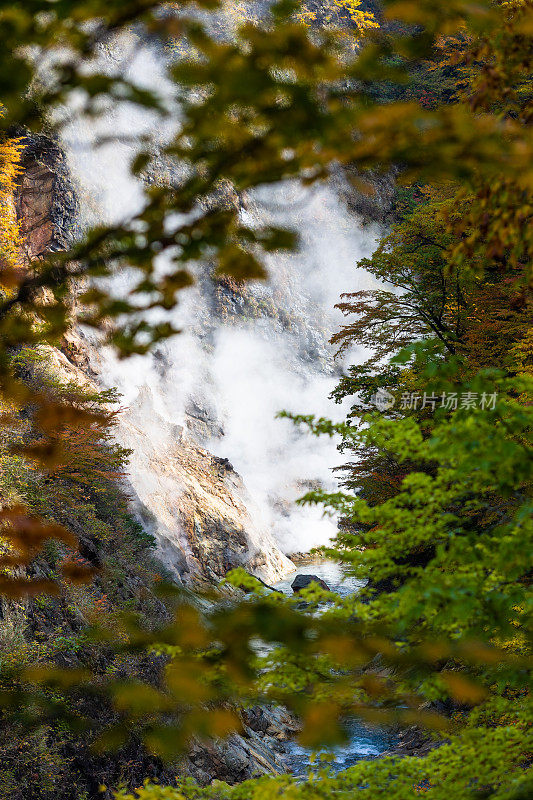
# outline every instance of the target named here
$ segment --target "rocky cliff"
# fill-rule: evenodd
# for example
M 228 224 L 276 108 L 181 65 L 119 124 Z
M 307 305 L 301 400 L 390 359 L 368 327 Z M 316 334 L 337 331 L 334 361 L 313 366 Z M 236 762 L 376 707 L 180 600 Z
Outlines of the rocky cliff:
M 293 568 L 267 531 L 258 522 L 259 514 L 254 515 L 254 505 L 240 477 L 227 460 L 216 456 L 200 444 L 212 424 L 205 412 L 191 404 L 183 426 L 154 419 L 154 408 L 150 398 L 151 388 L 148 382 L 122 413 L 116 434 L 121 443 L 132 449 L 132 509 L 143 525 L 157 540 L 160 558 L 176 577 L 187 583 L 206 581 L 216 584 L 232 567 L 243 566 L 267 581 L 275 581 Z M 28 138 L 25 148 L 16 206 L 21 225 L 27 262 L 42 258 L 47 252 L 64 248 L 77 228 L 77 201 L 61 148 L 54 142 L 43 136 Z M 61 349 L 48 351 L 57 373 L 65 379 L 101 387 L 100 370 L 105 373 L 99 348 L 82 330 L 74 328 L 65 336 Z M 160 369 L 166 370 L 160 355 Z

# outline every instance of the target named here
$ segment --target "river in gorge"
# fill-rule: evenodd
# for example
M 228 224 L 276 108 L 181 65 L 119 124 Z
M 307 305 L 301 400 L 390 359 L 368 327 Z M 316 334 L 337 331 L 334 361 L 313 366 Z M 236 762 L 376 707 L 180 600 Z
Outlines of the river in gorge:
M 368 725 L 355 718 L 347 721 L 348 742 L 330 749 L 317 751 L 300 746 L 296 741 L 291 741 L 287 746 L 286 762 L 290 771 L 296 776 L 305 777 L 310 770 L 320 765 L 321 761 L 317 756 L 328 756 L 328 762 L 331 769 L 336 772 L 346 769 L 363 759 L 375 758 L 391 748 L 394 743 L 394 733 L 383 728 Z M 289 595 L 293 594 L 291 585 L 297 575 L 315 575 L 325 581 L 329 588 L 343 597 L 356 593 L 362 586 L 362 582 L 347 574 L 341 564 L 329 560 L 316 563 L 312 562 L 299 564 L 295 572 L 276 584 L 275 588 Z

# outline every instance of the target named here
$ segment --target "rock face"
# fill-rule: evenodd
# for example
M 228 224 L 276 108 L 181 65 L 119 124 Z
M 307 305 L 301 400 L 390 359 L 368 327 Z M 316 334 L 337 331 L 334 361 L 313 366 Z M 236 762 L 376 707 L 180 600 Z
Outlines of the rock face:
M 411 727 L 395 730 L 393 732 L 394 743 L 392 747 L 382 753 L 383 757 L 391 756 L 408 757 L 421 757 L 426 755 L 432 750 L 442 745 L 444 741 L 434 739 L 425 731 L 415 726 L 409 726 Z
M 215 584 L 232 568 L 242 566 L 265 581 L 275 581 L 292 570 L 294 566 L 280 551 L 267 530 L 256 521 L 259 516 L 241 478 L 226 460 L 218 458 L 198 444 L 185 426 L 154 425 L 153 434 L 157 443 L 147 437 L 145 421 L 153 408 L 145 392 L 141 393 L 133 405 L 125 411 L 117 432 L 122 444 L 132 449 L 132 479 L 136 494 L 134 505 L 145 527 L 156 536 L 162 561 L 188 583 L 201 579 Z
M 22 172 L 16 200 L 17 213 L 24 242 L 25 257 L 27 262 L 43 256 L 47 252 L 61 250 L 71 241 L 76 227 L 77 201 L 68 173 L 63 153 L 56 143 L 44 136 L 34 135 L 24 140 L 24 148 L 21 161 Z
M 360 175 L 354 167 L 349 166 L 336 173 L 336 183 L 339 194 L 344 200 L 350 210 L 364 219 L 366 223 L 374 222 L 385 225 L 391 222 L 392 218 L 393 203 L 395 195 L 395 181 L 397 170 L 391 169 L 385 173 L 372 172 Z
M 256 706 L 241 712 L 243 729 L 241 734 L 233 734 L 225 742 L 216 741 L 194 745 L 188 757 L 186 771 L 202 785 L 208 785 L 213 780 L 221 780 L 231 784 L 267 774 L 280 774 L 288 771 L 285 755 L 286 749 L 285 743 L 300 729 L 298 723 L 284 709 Z
M 117 429 L 117 437 L 123 445 L 131 449 L 132 497 L 133 508 L 142 523 L 156 538 L 161 559 L 177 578 L 187 582 L 203 581 L 218 582 L 230 569 L 242 565 L 265 581 L 275 581 L 293 569 L 292 563 L 282 554 L 269 533 L 258 524 L 254 506 L 241 479 L 227 460 L 213 455 L 198 442 L 212 423 L 202 409 L 191 408 L 185 425 L 177 425 L 155 418 L 148 385 L 122 413 Z M 44 136 L 28 137 L 22 161 L 22 171 L 16 205 L 25 244 L 26 263 L 67 246 L 76 228 L 76 197 L 69 179 L 64 157 L 59 147 Z M 98 347 L 78 329 L 67 333 L 61 352 L 50 348 L 49 356 L 59 374 L 69 380 L 99 388 L 101 360 Z
M 307 588 L 313 582 L 318 584 L 323 590 L 329 591 L 329 588 L 325 581 L 315 575 L 298 575 L 295 579 L 291 585 L 294 593 L 299 593 L 303 589 Z

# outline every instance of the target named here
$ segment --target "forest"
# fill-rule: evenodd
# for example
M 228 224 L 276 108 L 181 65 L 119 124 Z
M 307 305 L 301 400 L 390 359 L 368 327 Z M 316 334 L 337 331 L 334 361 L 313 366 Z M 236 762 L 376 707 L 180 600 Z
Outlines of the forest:
M 178 0 L 0 0 L 0 800 L 411 800 L 527 800 L 533 796 L 531 650 L 533 499 L 533 2 L 529 0 Z

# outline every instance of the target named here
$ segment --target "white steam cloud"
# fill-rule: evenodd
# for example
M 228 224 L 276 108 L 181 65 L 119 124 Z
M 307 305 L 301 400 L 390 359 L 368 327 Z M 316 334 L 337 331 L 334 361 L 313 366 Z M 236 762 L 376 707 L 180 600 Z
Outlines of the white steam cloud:
M 255 286 L 251 291 L 258 312 L 249 316 L 244 306 L 224 320 L 213 309 L 213 288 L 204 281 L 185 293 L 173 317 L 186 332 L 159 347 L 156 353 L 119 362 L 111 353 L 100 351 L 95 367 L 106 385 L 118 387 L 129 410 L 129 421 L 121 438 L 133 451 L 130 480 L 142 501 L 154 493 L 179 497 L 180 486 L 168 486 L 169 476 L 162 478 L 152 469 L 153 460 L 195 415 L 205 421 L 200 443 L 221 458 L 227 458 L 239 473 L 255 503 L 254 512 L 285 553 L 304 551 L 329 541 L 336 531 L 335 520 L 323 517 L 320 509 L 295 507 L 294 500 L 312 486 L 337 487 L 331 471 L 340 461 L 334 440 L 316 438 L 298 430 L 288 421 L 275 418 L 279 410 L 339 418 L 342 410 L 327 398 L 337 380 L 338 368 L 327 340 L 343 318 L 333 307 L 341 293 L 374 286 L 373 278 L 355 266 L 358 260 L 372 251 L 378 231 L 363 226 L 341 203 L 333 186 L 322 185 L 311 189 L 291 183 L 255 191 L 243 200 L 247 219 L 289 225 L 301 235 L 301 247 L 297 253 L 268 256 L 269 284 Z M 78 119 L 67 127 L 63 139 L 72 172 L 79 184 L 83 215 L 86 221 L 119 222 L 140 210 L 144 199 L 142 182 L 132 177 L 128 169 L 137 147 L 120 139 L 152 134 L 156 143 L 165 140 L 179 124 L 178 109 L 162 128 L 154 113 L 122 104 L 95 120 Z M 172 107 L 172 91 L 166 81 L 160 57 L 131 34 L 102 55 L 107 69 L 127 69 L 127 75 L 141 85 L 158 89 Z M 118 141 L 99 147 L 94 146 L 99 137 L 118 135 Z M 114 285 L 115 292 L 126 289 L 128 276 L 121 276 Z

